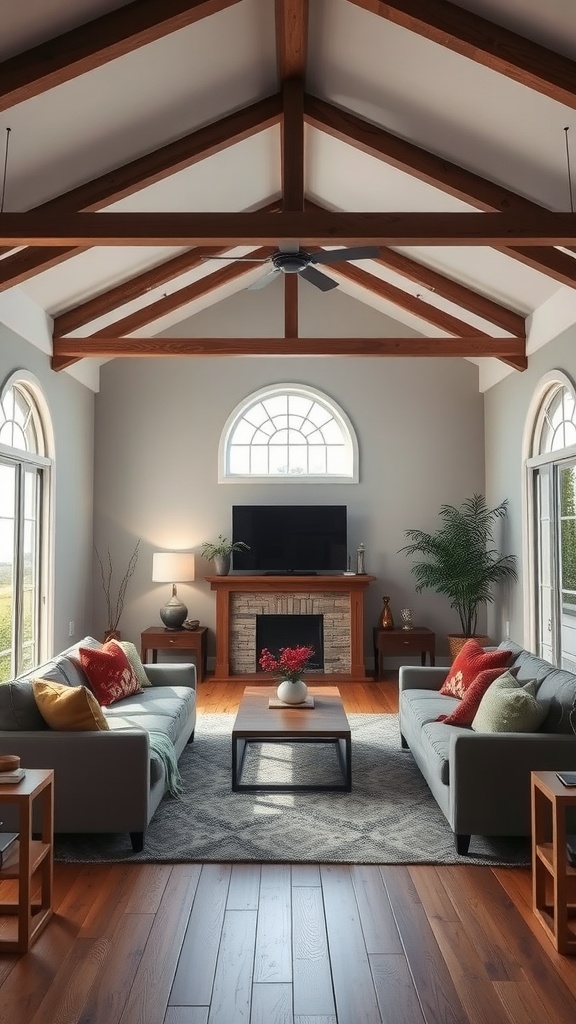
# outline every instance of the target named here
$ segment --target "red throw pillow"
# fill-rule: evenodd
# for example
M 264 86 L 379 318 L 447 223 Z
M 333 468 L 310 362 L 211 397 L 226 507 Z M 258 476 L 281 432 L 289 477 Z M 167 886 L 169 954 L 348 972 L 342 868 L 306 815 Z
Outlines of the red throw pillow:
M 79 651 L 81 664 L 96 698 L 101 706 L 108 706 L 126 697 L 143 691 L 123 649 L 114 641 L 109 641 L 100 649 L 89 649 L 81 647 Z
M 436 720 L 449 725 L 469 726 L 473 721 L 483 696 L 490 685 L 503 674 L 503 670 L 499 668 L 488 668 L 479 673 L 467 689 L 459 704 L 449 716 L 442 715 Z
M 472 637 L 463 646 L 456 658 L 439 692 L 443 694 L 459 698 L 463 698 L 466 691 L 483 669 L 494 668 L 505 669 L 511 657 L 511 651 L 499 649 L 487 651 Z

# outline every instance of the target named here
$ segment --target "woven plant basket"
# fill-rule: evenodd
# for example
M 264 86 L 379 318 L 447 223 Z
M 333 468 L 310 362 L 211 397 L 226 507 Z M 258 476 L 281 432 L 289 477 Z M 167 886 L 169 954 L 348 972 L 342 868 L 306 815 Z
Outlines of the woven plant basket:
M 490 644 L 490 637 L 483 635 L 477 635 L 473 637 L 467 637 L 462 634 L 455 634 L 447 636 L 450 656 L 453 662 L 468 639 L 474 639 L 482 646 L 486 646 Z

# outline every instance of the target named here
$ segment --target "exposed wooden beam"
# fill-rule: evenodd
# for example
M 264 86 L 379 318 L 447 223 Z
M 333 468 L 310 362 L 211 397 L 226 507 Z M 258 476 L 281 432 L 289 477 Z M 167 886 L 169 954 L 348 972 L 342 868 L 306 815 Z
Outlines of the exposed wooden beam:
M 361 245 L 367 243 L 375 245 L 497 246 L 501 245 L 566 246 L 576 243 L 576 214 L 543 211 L 529 214 L 508 213 L 366 212 L 316 212 L 246 213 L 65 213 L 61 215 L 38 213 L 0 213 L 0 240 L 11 245 L 139 246 L 246 245 L 273 245 L 295 239 L 304 245 Z
M 244 262 L 235 262 L 221 267 L 208 275 L 183 287 L 179 288 L 148 305 L 112 323 L 90 337 L 109 336 L 114 333 L 125 335 L 156 321 L 166 315 L 189 304 L 197 299 L 213 292 L 224 285 L 241 278 L 254 270 L 256 265 Z M 271 247 L 263 247 L 250 254 L 256 259 L 264 259 L 270 256 L 275 250 Z
M 56 316 L 54 322 L 54 334 L 65 335 L 142 296 L 148 292 L 169 282 L 189 271 L 204 265 L 206 256 L 216 256 L 224 254 L 229 247 L 223 246 L 210 248 L 192 249 L 122 282 L 122 283 Z M 281 209 L 277 201 L 263 207 L 263 211 L 272 212 Z
M 375 296 L 386 301 L 439 328 L 457 336 L 478 336 L 484 333 L 486 337 L 490 336 L 447 312 L 367 272 L 351 263 L 338 263 L 323 269 L 368 291 Z
M 302 79 L 288 79 L 283 84 L 282 90 L 283 102 L 283 114 L 281 136 L 281 167 L 283 206 L 284 211 L 304 211 L 304 124 L 303 111 L 304 91 Z
M 442 297 L 506 331 L 521 338 L 525 333 L 525 317 L 475 291 L 416 261 L 399 252 L 381 246 L 380 255 L 376 262 Z
M 294 338 L 298 337 L 299 325 L 298 327 L 299 315 L 299 286 L 297 274 L 286 274 L 284 277 L 284 333 L 286 338 Z
M 296 77 L 305 78 L 307 54 L 309 0 L 276 0 L 275 7 L 276 31 L 276 46 L 279 82 L 282 83 L 289 78 Z
M 483 211 L 518 212 L 542 212 L 543 208 L 528 199 L 406 141 L 369 122 L 320 99 L 306 95 L 304 100 L 306 122 L 317 129 L 417 178 Z M 542 249 L 525 247 L 519 250 L 496 246 L 500 251 L 568 286 L 576 287 L 576 262 L 566 253 L 546 252 Z
M 0 66 L 0 111 L 31 98 L 132 51 L 234 5 L 239 0 L 134 0 L 134 1 L 5 61 Z
M 452 50 L 554 100 L 572 108 L 576 107 L 576 66 L 573 61 L 490 21 L 444 0 L 351 0 L 355 5 Z
M 279 122 L 282 114 L 282 94 L 276 94 L 197 130 L 174 142 L 162 147 L 36 207 L 34 212 L 54 213 L 99 210 L 246 139 L 251 137 Z M 79 253 L 75 246 L 56 252 L 44 249 L 33 252 L 22 251 L 0 261 L 0 291 L 16 285 Z
M 464 338 L 298 338 L 209 338 L 151 337 L 142 338 L 120 337 L 102 337 L 91 339 L 54 338 L 53 369 L 59 369 L 59 359 L 68 357 L 89 358 L 129 357 L 238 356 L 324 356 L 379 357 L 383 356 L 424 357 L 505 357 L 521 361 L 524 356 L 524 343 L 522 339 L 506 338 L 487 338 L 483 335 Z

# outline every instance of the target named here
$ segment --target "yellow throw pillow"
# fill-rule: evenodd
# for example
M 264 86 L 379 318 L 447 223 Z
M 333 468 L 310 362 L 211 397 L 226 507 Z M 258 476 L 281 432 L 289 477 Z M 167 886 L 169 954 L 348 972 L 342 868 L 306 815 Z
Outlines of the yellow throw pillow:
M 109 730 L 109 725 L 94 695 L 84 686 L 70 686 L 42 679 L 32 680 L 34 697 L 41 715 L 51 729 L 62 731 L 88 731 Z

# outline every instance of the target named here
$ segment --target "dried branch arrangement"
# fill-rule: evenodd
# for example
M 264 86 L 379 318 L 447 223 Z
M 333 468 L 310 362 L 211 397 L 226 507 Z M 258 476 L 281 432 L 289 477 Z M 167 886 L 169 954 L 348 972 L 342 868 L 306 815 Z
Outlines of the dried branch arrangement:
M 107 611 L 107 631 L 113 631 L 117 630 L 124 606 L 125 597 L 129 581 L 135 570 L 138 559 L 140 542 L 139 538 L 129 560 L 126 571 L 121 581 L 115 602 L 112 596 L 112 586 L 113 568 L 110 549 L 107 553 L 107 564 L 106 569 L 95 545 L 94 549 L 100 570 L 102 588 L 105 596 Z

